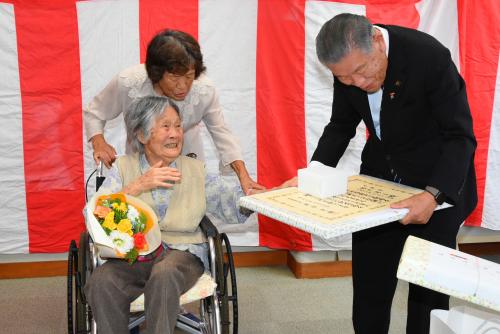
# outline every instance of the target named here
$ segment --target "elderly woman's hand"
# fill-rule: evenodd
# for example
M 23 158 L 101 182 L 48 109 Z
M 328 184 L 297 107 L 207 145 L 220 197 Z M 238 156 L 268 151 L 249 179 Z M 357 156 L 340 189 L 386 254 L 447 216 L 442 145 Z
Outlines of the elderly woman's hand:
M 178 169 L 169 167 L 162 167 L 163 162 L 161 160 L 155 164 L 145 173 L 122 189 L 124 193 L 136 196 L 146 191 L 160 187 L 168 188 L 173 187 L 174 183 L 181 179 L 181 174 Z
M 105 140 L 102 134 L 97 134 L 91 138 L 91 141 L 93 149 L 93 156 L 96 163 L 98 165 L 100 160 L 104 163 L 107 168 L 110 168 L 112 164 L 116 158 L 116 152 L 113 146 L 109 145 Z

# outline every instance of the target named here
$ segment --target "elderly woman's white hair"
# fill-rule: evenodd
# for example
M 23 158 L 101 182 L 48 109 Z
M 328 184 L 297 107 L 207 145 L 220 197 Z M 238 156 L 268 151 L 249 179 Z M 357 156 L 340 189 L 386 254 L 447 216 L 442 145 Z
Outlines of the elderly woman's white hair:
M 170 99 L 166 97 L 152 96 L 146 96 L 136 100 L 131 104 L 124 117 L 128 140 L 131 147 L 134 152 L 144 153 L 144 145 L 139 141 L 138 136 L 142 132 L 145 141 L 149 139 L 151 130 L 153 127 L 156 120 L 164 111 L 166 107 L 172 107 L 180 117 L 180 112 L 178 106 Z

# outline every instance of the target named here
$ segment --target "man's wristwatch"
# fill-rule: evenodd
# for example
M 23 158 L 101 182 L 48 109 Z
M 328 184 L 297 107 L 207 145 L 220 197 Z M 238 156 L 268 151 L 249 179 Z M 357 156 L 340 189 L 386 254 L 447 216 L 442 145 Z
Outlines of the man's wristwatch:
M 425 191 L 426 191 L 432 195 L 437 203 L 439 205 L 443 204 L 446 198 L 446 195 L 437 189 L 433 187 L 429 186 L 427 186 L 425 187 Z

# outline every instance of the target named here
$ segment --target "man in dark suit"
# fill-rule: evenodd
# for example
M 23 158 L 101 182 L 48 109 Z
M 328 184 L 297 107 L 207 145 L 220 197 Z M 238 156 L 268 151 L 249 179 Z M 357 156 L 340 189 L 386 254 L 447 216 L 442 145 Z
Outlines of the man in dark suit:
M 336 166 L 362 119 L 370 134 L 362 153 L 361 173 L 427 190 L 392 206 L 396 208 L 408 208 L 410 212 L 400 221 L 353 233 L 353 322 L 356 333 L 388 333 L 391 305 L 397 282 L 396 273 L 403 246 L 408 235 L 414 235 L 455 249 L 457 232 L 461 224 L 476 206 L 477 200 L 475 172 L 473 159 L 476 145 L 464 82 L 451 59 L 449 50 L 432 37 L 419 31 L 395 26 L 372 25 L 365 17 L 349 14 L 339 14 L 323 25 L 316 39 L 317 58 L 334 74 L 334 94 L 331 120 L 324 130 L 312 158 L 330 166 Z M 430 311 L 435 308 L 448 309 L 450 297 L 410 284 L 408 302 L 407 333 L 425 333 L 429 331 Z M 453 204 L 452 208 L 433 212 L 437 205 L 444 201 Z

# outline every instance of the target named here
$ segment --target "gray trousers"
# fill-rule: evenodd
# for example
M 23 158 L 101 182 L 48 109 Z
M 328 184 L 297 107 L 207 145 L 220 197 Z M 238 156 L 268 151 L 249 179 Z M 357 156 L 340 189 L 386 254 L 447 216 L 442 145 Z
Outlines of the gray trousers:
M 130 303 L 143 293 L 145 294 L 145 313 L 148 333 L 173 333 L 178 315 L 180 311 L 179 299 L 181 295 L 192 287 L 204 271 L 202 263 L 197 257 L 188 252 L 169 249 L 153 261 L 147 262 L 137 262 L 131 265 L 126 261 L 112 258 L 102 265 L 96 268 L 85 285 L 85 294 L 97 324 L 99 334 L 115 333 L 120 334 L 129 333 L 128 327 L 130 311 Z

